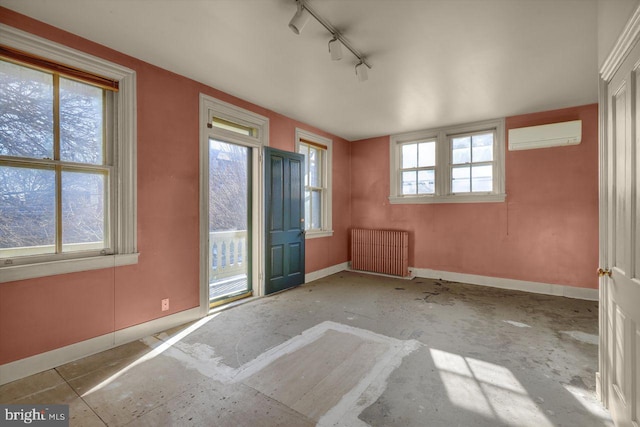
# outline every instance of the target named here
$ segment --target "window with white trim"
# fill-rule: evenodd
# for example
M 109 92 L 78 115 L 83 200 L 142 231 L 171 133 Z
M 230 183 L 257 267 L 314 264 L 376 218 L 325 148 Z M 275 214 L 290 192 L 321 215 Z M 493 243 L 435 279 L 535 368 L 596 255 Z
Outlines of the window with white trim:
M 296 129 L 296 151 L 305 156 L 304 186 L 305 212 L 305 229 L 307 238 L 330 236 L 333 234 L 332 227 L 331 202 L 331 170 L 332 144 L 331 140 L 301 129 Z
M 397 204 L 430 203 L 487 202 L 497 202 L 504 201 L 504 121 L 501 119 L 452 127 L 427 130 L 396 135 L 390 137 L 390 202 Z
M 137 263 L 135 207 L 135 72 L 125 68 L 2 25 L 3 44 L 0 48 L 0 260 L 1 282 Z

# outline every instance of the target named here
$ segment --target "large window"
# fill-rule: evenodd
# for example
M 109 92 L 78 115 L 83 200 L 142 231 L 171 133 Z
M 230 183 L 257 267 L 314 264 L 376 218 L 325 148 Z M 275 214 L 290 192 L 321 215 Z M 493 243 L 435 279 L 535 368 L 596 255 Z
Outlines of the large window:
M 391 203 L 445 203 L 468 202 L 491 202 L 504 201 L 504 125 L 503 120 L 490 121 L 446 128 L 428 130 L 392 136 L 390 140 L 390 183 L 391 193 L 389 199 Z
M 2 25 L 5 46 L 0 46 L 0 267 L 3 281 L 8 281 L 137 262 L 135 235 L 135 76 L 131 70 L 97 59 Z
M 328 236 L 332 235 L 331 200 L 331 165 L 332 141 L 328 139 L 300 129 L 296 129 L 296 146 L 297 152 L 305 156 L 304 190 L 305 206 L 305 229 L 307 238 Z
M 110 249 L 108 202 L 111 178 L 111 162 L 108 156 L 105 120 L 107 93 L 102 88 L 66 78 L 55 72 L 42 71 L 0 58 L 0 257 L 9 258 L 31 255 Z

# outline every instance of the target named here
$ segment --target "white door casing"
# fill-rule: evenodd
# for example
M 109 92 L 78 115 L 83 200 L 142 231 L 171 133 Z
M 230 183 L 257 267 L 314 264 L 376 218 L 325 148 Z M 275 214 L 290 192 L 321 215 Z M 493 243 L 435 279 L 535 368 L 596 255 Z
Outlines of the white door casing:
M 640 194 L 637 190 L 640 179 L 636 166 L 640 163 L 637 139 L 640 135 L 640 91 L 637 87 L 640 83 L 640 7 L 632 17 L 601 71 L 600 125 L 601 129 L 600 168 L 600 261 L 603 272 L 600 283 L 600 392 L 603 403 L 608 407 L 617 426 L 640 426 L 640 279 L 640 219 L 638 210 Z
M 264 210 L 262 192 L 263 194 L 262 148 L 269 145 L 269 118 L 201 93 L 199 98 L 200 158 L 200 187 L 199 191 L 200 207 L 200 307 L 202 316 L 208 315 L 210 307 L 209 303 L 208 248 L 209 224 L 208 226 L 209 211 L 208 207 L 209 185 L 208 175 L 209 167 L 208 156 L 209 138 L 219 139 L 228 142 L 252 148 L 252 227 L 252 279 L 254 296 L 264 296 L 263 263 L 263 242 L 262 238 L 264 223 L 262 214 Z M 255 134 L 249 135 L 243 135 L 230 131 L 207 126 L 212 122 L 213 117 L 217 117 L 255 129 Z

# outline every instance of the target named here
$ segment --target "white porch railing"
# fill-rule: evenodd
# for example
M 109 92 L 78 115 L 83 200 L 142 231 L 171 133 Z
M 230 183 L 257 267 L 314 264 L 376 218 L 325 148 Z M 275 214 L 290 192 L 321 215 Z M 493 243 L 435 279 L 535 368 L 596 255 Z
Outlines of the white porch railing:
M 210 232 L 209 241 L 209 281 L 212 282 L 231 277 L 246 274 L 247 250 L 246 236 L 247 230 L 238 230 L 236 231 Z

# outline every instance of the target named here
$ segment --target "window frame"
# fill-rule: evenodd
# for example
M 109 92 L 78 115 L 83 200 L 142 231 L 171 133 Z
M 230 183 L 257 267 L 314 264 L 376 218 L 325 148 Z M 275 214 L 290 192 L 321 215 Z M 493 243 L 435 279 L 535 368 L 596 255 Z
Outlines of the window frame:
M 322 183 L 321 198 L 321 222 L 322 226 L 321 229 L 306 230 L 306 223 L 309 219 L 305 218 L 305 238 L 308 239 L 333 236 L 332 219 L 332 140 L 302 129 L 296 127 L 295 134 L 295 152 L 299 154 L 300 145 L 311 145 L 304 142 L 306 141 L 327 147 L 323 152 L 321 163 L 321 179 Z M 307 162 L 305 156 L 305 168 Z M 306 185 L 304 187 L 306 192 Z
M 138 262 L 137 241 L 137 190 L 137 151 L 136 72 L 122 66 L 19 30 L 4 24 L 0 24 L 0 31 L 3 35 L 2 44 L 29 54 L 115 80 L 119 82 L 119 92 L 112 95 L 112 102 L 107 102 L 105 115 L 109 118 L 105 123 L 106 133 L 111 135 L 111 145 L 108 149 L 107 158 L 113 158 L 110 191 L 107 200 L 107 214 L 110 218 L 110 229 L 105 231 L 110 237 L 109 249 L 96 252 L 78 252 L 7 258 L 0 259 L 0 283 L 46 276 L 135 264 Z
M 389 146 L 390 170 L 390 194 L 388 199 L 391 204 L 417 204 L 502 202 L 506 199 L 504 169 L 504 152 L 505 142 L 504 119 L 496 119 L 454 126 L 430 129 L 393 135 L 390 138 Z M 476 192 L 452 193 L 451 186 L 452 165 L 451 140 L 455 136 L 484 133 L 484 132 L 494 131 L 493 158 L 493 190 L 489 192 Z M 400 175 L 402 171 L 401 165 L 402 157 L 401 150 L 403 145 L 410 143 L 431 141 L 436 140 L 435 193 L 431 194 L 403 195 L 401 187 L 402 183 Z

